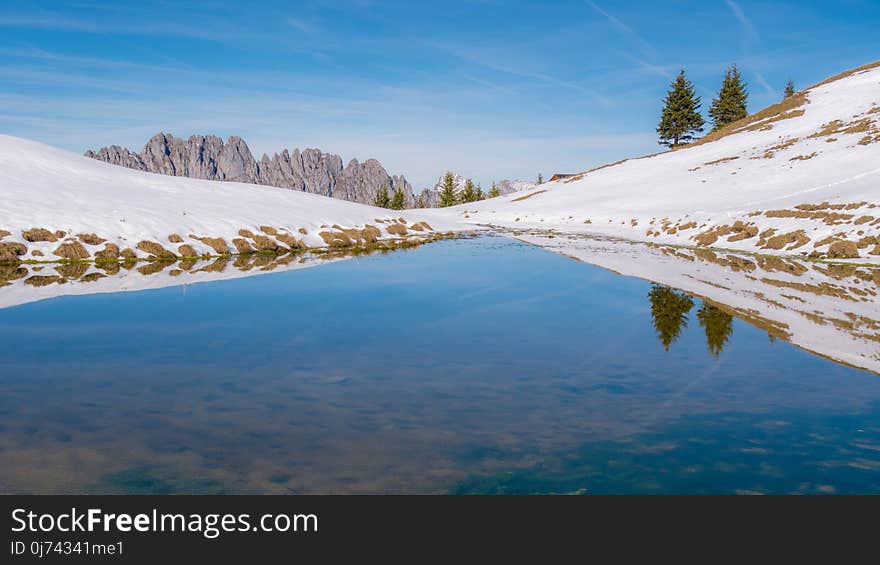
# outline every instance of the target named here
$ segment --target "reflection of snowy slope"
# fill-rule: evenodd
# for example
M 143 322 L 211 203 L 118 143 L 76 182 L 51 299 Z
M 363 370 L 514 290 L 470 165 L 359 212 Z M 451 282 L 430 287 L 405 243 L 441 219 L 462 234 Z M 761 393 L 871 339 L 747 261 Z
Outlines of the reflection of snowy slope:
M 581 236 L 555 236 L 520 234 L 517 238 L 561 254 L 623 274 L 674 287 L 703 298 L 777 337 L 788 340 L 808 351 L 880 374 L 880 302 L 877 298 L 880 287 L 880 270 L 861 267 L 804 262 L 776 256 L 756 256 L 706 249 L 687 249 Z

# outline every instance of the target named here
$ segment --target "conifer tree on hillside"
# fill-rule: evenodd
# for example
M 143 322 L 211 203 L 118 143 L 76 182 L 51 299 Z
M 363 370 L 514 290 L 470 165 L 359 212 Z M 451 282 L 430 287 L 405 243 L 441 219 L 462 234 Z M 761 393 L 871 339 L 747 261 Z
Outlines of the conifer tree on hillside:
M 661 343 L 667 352 L 672 343 L 678 339 L 683 329 L 687 327 L 688 321 L 687 315 L 693 306 L 693 299 L 684 293 L 676 291 L 670 287 L 654 284 L 648 295 L 650 301 L 654 328 Z
M 537 176 L 537 184 L 539 185 L 544 183 L 542 173 L 539 172 Z
M 406 201 L 405 200 L 405 196 L 403 192 L 400 188 L 397 188 L 394 193 L 393 197 L 391 199 L 389 207 L 395 210 L 401 210 L 405 208 Z
M 373 203 L 374 206 L 384 208 L 389 208 L 391 203 L 391 199 L 390 199 L 387 186 L 382 186 L 376 193 L 374 196 Z
M 695 139 L 694 134 L 703 131 L 704 120 L 700 113 L 701 98 L 695 94 L 694 85 L 686 79 L 684 69 L 672 82 L 671 87 L 666 96 L 660 122 L 657 128 L 660 144 L 672 148 L 685 144 Z
M 697 313 L 697 317 L 700 325 L 704 330 L 707 342 L 708 349 L 713 356 L 717 358 L 723 349 L 733 331 L 733 320 L 731 315 L 714 306 L 704 303 Z
M 737 67 L 735 63 L 727 69 L 721 88 L 717 97 L 713 99 L 708 113 L 712 119 L 714 126 L 713 131 L 744 118 L 748 115 L 747 107 L 748 95 L 747 85 L 743 80 Z
M 447 172 L 444 176 L 439 195 L 438 207 L 448 207 L 457 204 L 457 196 L 455 190 L 456 188 L 454 176 L 452 172 Z
M 416 202 L 415 207 L 418 208 L 426 208 L 426 203 L 425 198 L 423 193 L 420 193 L 416 199 Z
M 475 188 L 473 183 L 471 179 L 467 179 L 464 187 L 461 192 L 459 196 L 460 202 L 467 203 L 475 201 Z
M 794 84 L 793 80 L 789 80 L 786 85 L 784 93 L 784 98 L 786 99 L 792 97 L 796 93 Z
M 492 186 L 488 194 L 489 199 L 490 198 L 494 198 L 500 195 L 500 192 L 498 188 L 496 183 L 493 181 Z
M 480 201 L 485 199 L 485 194 L 482 189 L 480 184 L 478 183 L 474 192 L 474 201 Z

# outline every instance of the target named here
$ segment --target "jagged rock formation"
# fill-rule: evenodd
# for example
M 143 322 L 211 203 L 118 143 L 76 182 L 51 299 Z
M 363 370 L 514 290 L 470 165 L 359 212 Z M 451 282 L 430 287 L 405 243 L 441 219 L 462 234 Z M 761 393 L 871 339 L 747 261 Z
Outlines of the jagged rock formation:
M 211 135 L 194 135 L 185 140 L 161 132 L 151 138 L 139 154 L 117 145 L 84 152 L 85 156 L 117 165 L 148 172 L 202 179 L 251 183 L 298 190 L 368 204 L 372 203 L 376 192 L 385 185 L 392 192 L 400 188 L 404 193 L 407 206 L 411 207 L 416 203 L 411 186 L 402 175 L 390 176 L 378 160 L 370 159 L 362 163 L 353 158 L 344 168 L 341 157 L 315 149 L 295 150 L 291 153 L 286 149 L 271 156 L 265 155 L 257 162 L 246 144 L 240 137 L 232 136 L 224 143 L 221 138 Z

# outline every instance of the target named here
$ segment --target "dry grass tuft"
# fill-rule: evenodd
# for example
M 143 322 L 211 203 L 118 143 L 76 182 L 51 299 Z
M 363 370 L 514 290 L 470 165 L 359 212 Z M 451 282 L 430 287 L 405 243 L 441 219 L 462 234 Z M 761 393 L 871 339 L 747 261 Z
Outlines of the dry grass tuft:
M 308 235 L 308 233 L 306 229 L 301 227 L 298 230 L 299 233 L 303 235 Z
M 304 243 L 290 234 L 285 232 L 278 232 L 276 236 L 275 236 L 277 240 L 285 244 L 291 249 L 303 249 L 306 247 Z
M 819 154 L 816 152 L 814 152 L 808 155 L 800 155 L 790 158 L 789 161 L 804 161 L 809 160 L 817 156 Z
M 120 253 L 119 247 L 114 243 L 107 243 L 102 250 L 95 252 L 94 256 L 96 263 L 110 261 L 115 262 L 118 260 Z
M 516 198 L 512 199 L 511 202 L 515 202 L 522 201 L 537 195 L 543 193 L 547 192 L 547 190 L 540 190 L 530 194 Z
M 222 238 L 202 237 L 196 236 L 191 234 L 190 237 L 212 248 L 217 254 L 224 255 L 229 254 L 229 247 L 226 241 Z
M 64 259 L 79 260 L 88 258 L 90 255 L 86 248 L 79 241 L 68 241 L 63 243 L 53 251 L 55 255 Z
M 722 164 L 728 162 L 730 162 L 736 160 L 740 158 L 739 156 L 735 156 L 731 157 L 727 157 L 704 163 L 706 166 Z
M 168 241 L 171 243 L 181 243 L 184 241 L 182 237 L 178 234 L 170 234 L 168 237 Z
M 0 229 L 0 240 L 1 240 L 6 237 L 12 235 L 12 233 L 11 232 L 6 230 Z
M 55 233 L 44 228 L 37 228 L 36 227 L 22 231 L 22 236 L 25 241 L 30 242 L 57 242 L 59 238 Z
M 194 247 L 188 244 L 183 244 L 178 247 L 178 252 L 179 256 L 183 257 L 190 258 L 198 257 L 198 253 Z
M 276 236 L 278 235 L 278 231 L 276 228 L 266 225 L 262 225 L 259 229 L 265 234 L 272 236 Z
M 236 249 L 238 253 L 250 253 L 254 252 L 254 250 L 250 243 L 245 239 L 239 238 L 235 238 L 232 242 Z
M 57 275 L 35 275 L 28 278 L 24 282 L 24 284 L 36 287 L 43 287 L 55 284 L 63 284 L 67 281 L 62 277 Z
M 81 233 L 77 235 L 78 239 L 84 243 L 90 245 L 99 245 L 107 241 L 93 233 Z
M 142 240 L 137 244 L 136 248 L 148 254 L 157 259 L 166 260 L 176 259 L 176 255 L 172 252 L 166 249 L 159 243 L 147 240 Z
M 842 259 L 847 258 L 859 258 L 859 253 L 858 246 L 855 242 L 847 241 L 837 241 L 831 245 L 827 252 L 827 256 L 830 258 L 838 258 Z
M 27 253 L 27 247 L 23 244 L 16 242 L 0 242 L 0 263 L 13 263 L 19 261 L 19 257 Z
M 406 236 L 408 232 L 406 226 L 399 224 L 392 224 L 388 226 L 387 225 L 386 230 L 389 234 L 402 236 Z

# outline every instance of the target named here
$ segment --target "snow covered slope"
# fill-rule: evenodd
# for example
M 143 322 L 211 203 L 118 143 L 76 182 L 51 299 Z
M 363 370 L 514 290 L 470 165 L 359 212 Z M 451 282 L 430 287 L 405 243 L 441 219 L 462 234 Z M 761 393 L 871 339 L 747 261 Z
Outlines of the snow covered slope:
M 744 250 L 880 261 L 880 62 L 836 76 L 685 148 L 602 167 L 563 180 L 547 183 L 527 192 L 447 209 L 464 220 L 477 224 L 519 228 L 553 229 L 570 233 L 587 232 L 684 245 L 710 245 Z
M 0 261 L 12 259 L 28 260 L 79 259 L 126 256 L 185 256 L 277 248 L 343 246 L 376 239 L 430 238 L 437 230 L 456 227 L 457 222 L 440 220 L 438 225 L 420 223 L 419 212 L 386 210 L 297 191 L 239 183 L 222 183 L 148 173 L 111 165 L 31 141 L 0 134 Z

